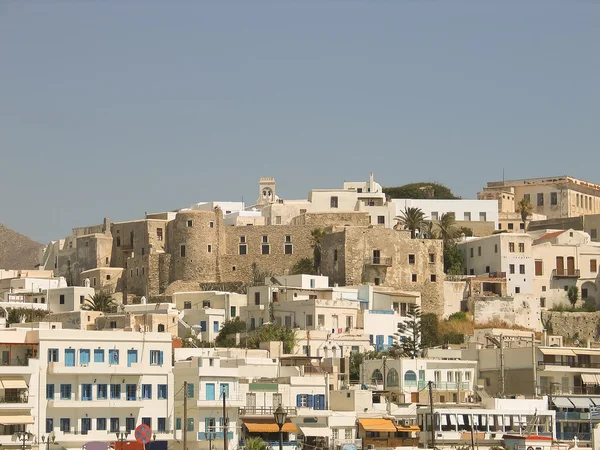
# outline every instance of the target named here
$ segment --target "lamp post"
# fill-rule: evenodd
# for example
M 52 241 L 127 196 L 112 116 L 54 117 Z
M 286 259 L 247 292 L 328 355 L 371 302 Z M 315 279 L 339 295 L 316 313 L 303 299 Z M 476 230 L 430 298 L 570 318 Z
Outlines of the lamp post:
M 125 431 L 127 432 L 116 432 L 117 440 L 121 443 L 120 450 L 124 450 L 124 443 L 129 435 L 129 431 Z
M 54 433 L 50 433 L 48 436 L 44 436 L 44 434 L 41 438 L 43 443 L 45 443 L 46 447 L 46 450 L 49 450 L 51 444 L 58 444 L 58 442 L 56 442 Z
M 287 414 L 284 408 L 280 404 L 274 412 L 275 421 L 279 428 L 279 450 L 283 450 L 283 426 L 286 420 Z
M 25 450 L 26 446 L 26 441 L 30 440 L 33 436 L 33 434 L 29 432 L 25 431 L 20 431 L 15 433 L 17 440 L 21 441 L 22 443 L 22 450 Z

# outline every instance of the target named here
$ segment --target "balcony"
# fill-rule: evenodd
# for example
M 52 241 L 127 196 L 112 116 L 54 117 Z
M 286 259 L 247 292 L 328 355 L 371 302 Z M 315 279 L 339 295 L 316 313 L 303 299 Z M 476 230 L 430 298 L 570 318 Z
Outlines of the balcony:
M 78 364 L 74 366 L 65 366 L 63 362 L 50 362 L 48 365 L 48 374 L 88 374 L 92 372 L 99 375 L 103 374 L 112 375 L 143 375 L 166 374 L 168 371 L 167 366 L 142 364 L 141 362 L 135 363 L 128 366 L 125 361 L 121 364 L 94 363 L 86 364 Z
M 557 440 L 566 441 L 573 441 L 574 438 L 577 437 L 579 441 L 590 441 L 591 437 L 590 433 L 567 432 L 557 432 L 556 435 Z
M 221 432 L 212 433 L 211 440 L 221 440 L 224 438 L 224 434 L 221 430 Z M 203 432 L 198 432 L 198 440 L 209 440 L 209 433 Z M 233 432 L 228 432 L 227 435 L 227 439 L 232 441 L 233 437 Z
M 372 445 L 376 448 L 413 447 L 418 447 L 419 443 L 419 438 L 370 438 L 364 437 L 364 445 L 368 447 Z
M 561 269 L 553 269 L 552 272 L 552 278 L 571 278 L 576 279 L 580 278 L 580 269 L 575 269 L 567 270 Z
M 389 267 L 392 266 L 392 258 L 390 257 L 366 257 L 364 261 L 364 265 L 379 266 Z
M 245 416 L 245 417 L 254 416 L 266 416 L 273 417 L 274 412 L 277 407 L 242 407 L 238 409 L 238 414 L 240 417 Z M 297 407 L 282 407 L 286 412 L 288 416 L 297 416 Z
M 590 417 L 589 413 L 577 412 L 561 412 L 557 411 L 556 414 L 556 420 L 570 421 L 581 420 L 588 420 L 591 418 Z
M 461 383 L 453 382 L 433 382 L 433 391 L 457 391 L 459 390 L 464 391 L 471 391 L 473 390 L 470 382 L 459 382 Z M 419 381 L 418 386 L 419 390 L 427 388 L 427 381 Z M 407 387 L 406 383 L 403 387 Z
M 342 447 L 345 445 L 351 445 L 358 449 L 362 448 L 362 440 L 360 439 L 333 439 L 333 444 L 336 448 L 338 446 Z
M 0 408 L 7 408 L 12 406 L 18 408 L 23 408 L 25 404 L 29 404 L 29 398 L 28 393 L 29 392 L 25 391 L 17 395 L 8 396 L 0 397 Z
M 209 408 L 221 407 L 222 403 L 222 398 L 206 399 L 206 394 L 203 390 L 199 393 L 199 397 L 196 402 L 196 406 L 200 408 L 202 407 Z M 227 407 L 243 407 L 245 404 L 245 398 L 242 396 L 231 395 L 226 398 L 227 403 Z
M 93 399 L 95 400 L 69 399 L 57 399 L 48 401 L 48 407 L 59 408 L 112 408 L 116 407 L 121 408 L 140 408 L 147 404 L 155 403 L 155 400 L 144 400 L 140 399 L 132 400 L 126 400 L 124 397 L 120 399 L 102 400 Z
M 538 367 L 542 369 L 547 368 L 543 366 L 556 366 L 576 368 L 596 369 L 600 369 L 600 363 L 585 361 L 553 361 L 555 362 L 538 361 Z

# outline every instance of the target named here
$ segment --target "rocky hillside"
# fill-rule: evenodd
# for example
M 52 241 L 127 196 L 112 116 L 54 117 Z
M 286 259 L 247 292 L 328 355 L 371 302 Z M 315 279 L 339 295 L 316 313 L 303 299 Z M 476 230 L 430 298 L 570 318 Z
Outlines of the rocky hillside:
M 33 269 L 38 262 L 38 258 L 39 252 L 43 245 L 34 241 L 29 238 L 10 229 L 0 223 L 0 269 Z

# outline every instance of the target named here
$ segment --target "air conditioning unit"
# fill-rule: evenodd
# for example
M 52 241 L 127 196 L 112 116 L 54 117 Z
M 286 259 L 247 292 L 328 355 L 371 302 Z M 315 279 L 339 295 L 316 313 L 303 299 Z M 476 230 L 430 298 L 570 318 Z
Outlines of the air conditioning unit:
M 88 367 L 88 364 L 82 364 L 79 366 L 84 367 Z

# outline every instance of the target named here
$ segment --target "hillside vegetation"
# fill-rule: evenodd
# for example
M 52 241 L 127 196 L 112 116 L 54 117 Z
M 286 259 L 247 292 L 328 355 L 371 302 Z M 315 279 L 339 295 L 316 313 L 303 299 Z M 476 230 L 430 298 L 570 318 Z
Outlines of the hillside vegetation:
M 404 199 L 459 199 L 459 197 L 455 196 L 449 188 L 439 183 L 425 182 L 420 182 L 418 183 L 412 183 L 397 187 L 384 187 L 383 192 L 391 198 Z

